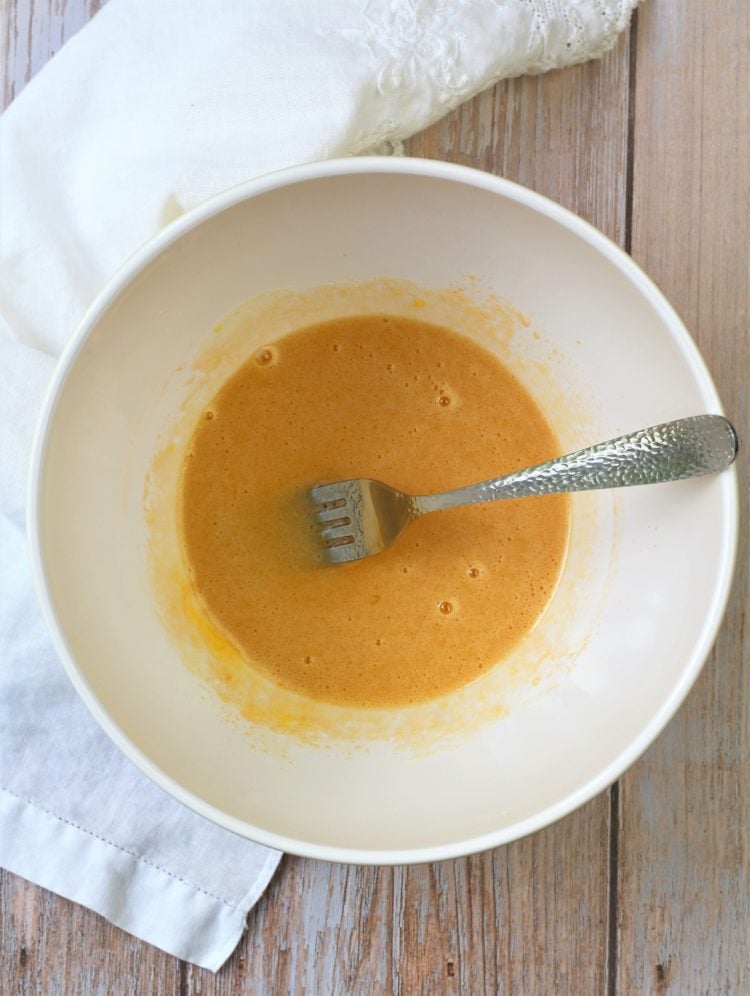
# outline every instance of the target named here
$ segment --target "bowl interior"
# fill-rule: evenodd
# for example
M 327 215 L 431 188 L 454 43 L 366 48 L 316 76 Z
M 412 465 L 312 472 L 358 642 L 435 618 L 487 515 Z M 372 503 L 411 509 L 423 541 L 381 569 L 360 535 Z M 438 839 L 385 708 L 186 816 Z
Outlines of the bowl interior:
M 599 517 L 590 600 L 585 585 L 557 616 L 572 629 L 585 621 L 585 636 L 573 665 L 542 691 L 442 750 L 406 753 L 385 742 L 361 751 L 316 748 L 290 742 L 277 751 L 259 748 L 184 665 L 155 608 L 146 565 L 142 507 L 143 483 L 164 409 L 165 386 L 225 313 L 253 295 L 278 287 L 297 288 L 390 276 L 437 289 L 470 277 L 525 311 L 564 360 L 559 371 L 535 369 L 539 382 L 550 381 L 547 415 L 556 423 L 555 398 L 573 398 L 560 370 L 574 368 L 581 413 L 603 438 L 684 415 L 720 410 L 717 396 L 693 345 L 659 293 L 586 225 L 508 183 L 444 165 L 359 161 L 268 179 L 214 202 L 172 229 L 128 266 L 85 321 L 60 375 L 39 450 L 36 530 L 46 610 L 70 674 L 104 728 L 148 773 L 185 802 L 235 831 L 298 853 L 349 860 L 400 861 L 449 856 L 512 839 L 564 814 L 605 785 L 650 742 L 687 692 L 714 637 L 731 572 L 736 518 L 733 474 L 574 501 L 574 515 Z M 590 443 L 569 419 L 559 430 L 565 449 Z

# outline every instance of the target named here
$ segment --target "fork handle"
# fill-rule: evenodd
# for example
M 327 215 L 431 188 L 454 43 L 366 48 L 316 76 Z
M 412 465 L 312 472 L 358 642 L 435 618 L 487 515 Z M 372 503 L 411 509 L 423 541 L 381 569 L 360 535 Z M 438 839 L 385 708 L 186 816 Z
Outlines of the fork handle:
M 699 415 L 657 425 L 494 479 L 444 493 L 417 497 L 413 502 L 419 514 L 461 505 L 505 499 L 667 482 L 714 473 L 729 467 L 736 457 L 739 443 L 736 431 L 728 419 L 718 415 Z

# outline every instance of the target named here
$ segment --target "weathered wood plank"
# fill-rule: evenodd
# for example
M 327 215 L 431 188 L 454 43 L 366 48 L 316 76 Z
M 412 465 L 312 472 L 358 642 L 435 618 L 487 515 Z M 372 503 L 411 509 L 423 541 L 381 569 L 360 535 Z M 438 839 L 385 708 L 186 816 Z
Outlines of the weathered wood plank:
M 102 6 L 102 0 L 4 0 L 0 7 L 3 29 L 0 38 L 0 50 L 2 54 L 2 107 L 7 106 L 31 79 L 59 49 L 63 43 L 92 18 Z
M 622 783 L 620 956 L 618 993 L 735 994 L 750 992 L 750 652 L 746 624 L 749 604 L 747 530 L 745 525 L 730 608 L 710 660 L 679 715 Z M 747 394 L 750 366 L 748 236 L 750 225 L 750 11 L 745 0 L 729 0 L 721 6 L 664 0 L 646 4 L 639 12 L 635 91 L 632 254 L 660 284 L 698 340 L 729 412 L 746 440 L 750 437 Z M 742 503 L 747 524 L 747 456 L 740 463 Z
M 286 858 L 263 899 L 250 916 L 246 938 L 225 969 L 214 980 L 196 968 L 187 967 L 188 992 L 227 996 L 252 985 L 257 992 L 354 993 L 500 993 L 504 994 L 597 993 L 605 992 L 607 917 L 606 797 L 602 797 L 561 823 L 516 844 L 462 860 L 415 867 L 373 869 L 341 866 Z
M 407 143 L 409 154 L 451 160 L 504 176 L 555 200 L 584 217 L 620 244 L 625 238 L 628 118 L 629 37 L 624 35 L 613 52 L 600 61 L 538 76 L 505 81 L 462 107 Z

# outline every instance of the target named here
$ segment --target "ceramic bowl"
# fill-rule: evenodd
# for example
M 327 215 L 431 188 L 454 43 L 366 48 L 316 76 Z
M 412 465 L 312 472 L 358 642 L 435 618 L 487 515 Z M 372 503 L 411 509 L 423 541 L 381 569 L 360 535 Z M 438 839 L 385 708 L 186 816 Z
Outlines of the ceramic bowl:
M 377 158 L 311 164 L 266 176 L 218 196 L 172 224 L 128 261 L 89 309 L 63 357 L 48 394 L 35 444 L 30 489 L 31 550 L 41 603 L 60 658 L 90 712 L 121 750 L 153 780 L 183 803 L 229 830 L 283 850 L 324 859 L 373 863 L 419 862 L 458 856 L 508 842 L 557 820 L 611 784 L 658 735 L 689 691 L 713 643 L 728 598 L 737 536 L 736 474 L 574 498 L 570 553 L 561 584 L 539 626 L 515 654 L 506 678 L 425 713 L 410 742 L 404 716 L 357 744 L 355 715 L 347 739 L 313 743 L 289 734 L 248 729 L 192 670 L 154 599 L 143 505 L 144 481 L 186 384 L 185 370 L 222 317 L 250 297 L 282 287 L 294 293 L 329 284 L 364 285 L 384 276 L 432 290 L 452 287 L 474 315 L 513 303 L 517 322 L 491 343 L 537 396 L 567 450 L 676 417 L 721 410 L 719 398 L 697 348 L 663 295 L 624 253 L 581 219 L 533 192 L 491 175 L 439 162 Z

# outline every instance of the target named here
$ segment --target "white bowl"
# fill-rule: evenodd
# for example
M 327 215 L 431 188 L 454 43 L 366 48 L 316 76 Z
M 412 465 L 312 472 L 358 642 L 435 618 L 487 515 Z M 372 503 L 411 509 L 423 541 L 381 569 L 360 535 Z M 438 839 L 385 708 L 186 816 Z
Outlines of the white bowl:
M 181 649 L 164 627 L 149 581 L 142 502 L 143 482 L 168 410 L 185 386 L 174 371 L 192 355 L 224 314 L 250 296 L 279 287 L 299 289 L 390 276 L 435 289 L 458 282 L 511 299 L 532 321 L 495 344 L 541 399 L 566 449 L 683 415 L 721 411 L 719 399 L 695 345 L 664 297 L 624 253 L 583 221 L 553 203 L 508 181 L 455 165 L 409 159 L 353 159 L 305 166 L 263 177 L 223 194 L 178 220 L 130 259 L 92 305 L 65 352 L 46 400 L 35 445 L 30 486 L 31 547 L 40 600 L 60 658 L 85 704 L 111 738 L 156 783 L 199 813 L 232 831 L 281 849 L 318 858 L 365 863 L 405 863 L 449 858 L 508 842 L 557 820 L 612 783 L 656 737 L 684 699 L 712 646 L 729 594 L 737 535 L 736 474 L 576 499 L 569 566 L 547 615 L 519 654 L 538 654 L 534 684 L 518 680 L 503 700 L 508 714 L 447 728 L 450 735 L 424 733 L 419 750 L 383 740 L 362 751 L 334 742 L 322 748 L 277 735 L 260 745 L 186 666 Z

